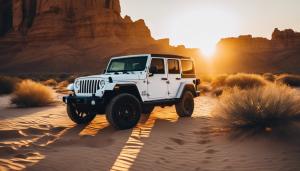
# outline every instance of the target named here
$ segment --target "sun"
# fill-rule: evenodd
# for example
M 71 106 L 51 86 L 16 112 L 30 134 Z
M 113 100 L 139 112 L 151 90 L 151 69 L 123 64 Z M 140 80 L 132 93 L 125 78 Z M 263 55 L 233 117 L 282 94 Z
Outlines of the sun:
M 211 45 L 207 44 L 209 45 L 203 46 L 201 47 L 200 52 L 202 56 L 206 59 L 210 59 L 214 57 L 216 51 L 216 47 L 215 45 Z
M 238 29 L 238 17 L 225 7 L 207 6 L 191 6 L 187 8 L 180 11 L 180 16 L 178 13 L 173 16 L 174 18 L 169 20 L 169 32 L 171 39 L 172 44 L 183 44 L 188 47 L 195 48 L 199 48 L 202 55 L 207 59 L 213 58 L 214 54 L 216 50 L 216 46 L 218 42 L 222 38 L 227 37 L 234 36 Z M 173 19 L 176 18 L 176 20 Z

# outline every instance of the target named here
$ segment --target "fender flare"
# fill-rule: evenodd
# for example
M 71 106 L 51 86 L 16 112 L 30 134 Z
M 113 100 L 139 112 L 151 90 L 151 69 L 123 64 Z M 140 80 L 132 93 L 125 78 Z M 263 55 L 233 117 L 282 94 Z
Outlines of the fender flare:
M 122 93 L 126 93 L 131 94 L 138 98 L 141 102 L 142 100 L 141 95 L 137 86 L 135 83 L 131 83 L 127 82 L 128 83 L 119 83 L 115 84 L 114 88 L 109 92 L 113 94 L 114 95 L 120 94 Z
M 197 95 L 196 90 L 194 84 L 188 83 L 181 83 L 181 84 L 178 91 L 176 95 L 176 98 L 182 98 L 183 93 L 188 90 L 189 92 L 190 90 L 193 94 L 195 98 Z

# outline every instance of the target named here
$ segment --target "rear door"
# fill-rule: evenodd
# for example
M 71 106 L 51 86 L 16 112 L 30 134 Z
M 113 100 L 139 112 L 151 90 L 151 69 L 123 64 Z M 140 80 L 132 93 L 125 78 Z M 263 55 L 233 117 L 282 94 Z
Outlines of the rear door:
M 165 60 L 164 58 L 152 58 L 151 60 L 150 69 L 153 65 L 154 66 L 157 68 L 157 71 L 148 76 L 148 99 L 151 100 L 157 100 L 164 99 L 168 98 L 168 91 L 167 76 Z
M 181 75 L 180 64 L 178 59 L 167 59 L 168 69 L 168 94 L 169 98 L 175 98 L 178 90 L 180 86 L 181 80 Z

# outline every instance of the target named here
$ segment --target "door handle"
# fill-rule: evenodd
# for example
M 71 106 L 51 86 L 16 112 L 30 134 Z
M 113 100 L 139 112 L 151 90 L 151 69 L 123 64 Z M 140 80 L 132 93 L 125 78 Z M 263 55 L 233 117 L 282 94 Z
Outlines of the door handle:
M 166 78 L 161 78 L 161 80 L 169 80 Z
M 181 80 L 181 78 L 176 78 L 176 80 Z

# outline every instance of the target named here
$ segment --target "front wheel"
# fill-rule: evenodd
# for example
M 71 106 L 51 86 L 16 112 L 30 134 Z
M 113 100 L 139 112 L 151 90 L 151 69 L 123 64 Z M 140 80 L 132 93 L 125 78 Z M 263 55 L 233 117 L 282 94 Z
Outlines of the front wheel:
M 141 116 L 141 107 L 139 101 L 135 96 L 128 94 L 122 94 L 113 98 L 109 104 L 106 109 L 106 117 L 108 122 L 114 127 L 121 130 L 128 129 L 135 127 L 139 121 Z
M 177 116 L 184 117 L 191 117 L 192 113 L 193 115 L 194 107 L 194 98 L 193 94 L 189 91 L 185 91 L 183 95 L 179 102 L 175 105 L 177 114 L 179 115 Z
M 74 104 L 68 104 L 67 107 L 67 112 L 70 119 L 74 122 L 78 124 L 85 124 L 89 123 L 95 118 L 96 114 L 96 112 L 90 111 L 82 111 L 78 110 Z

